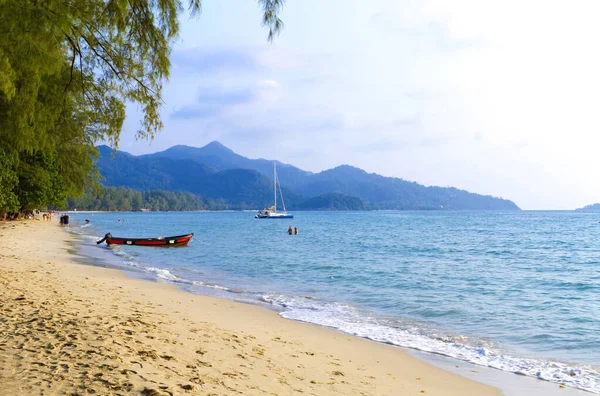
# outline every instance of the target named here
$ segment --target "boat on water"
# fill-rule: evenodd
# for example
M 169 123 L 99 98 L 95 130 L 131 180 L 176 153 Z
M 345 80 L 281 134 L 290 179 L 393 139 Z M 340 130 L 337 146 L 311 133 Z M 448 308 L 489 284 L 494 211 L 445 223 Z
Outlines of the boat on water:
M 288 219 L 293 218 L 293 214 L 287 213 L 281 190 L 281 186 L 277 177 L 276 162 L 274 164 L 274 180 L 273 178 L 274 186 L 273 184 L 274 192 L 274 205 L 268 208 L 264 208 L 255 215 L 255 218 L 262 219 Z M 279 189 L 283 211 L 284 212 L 277 212 L 277 191 Z
M 192 233 L 184 235 L 166 237 L 148 238 L 130 238 L 114 237 L 108 232 L 103 239 L 97 241 L 97 245 L 105 242 L 109 245 L 133 245 L 142 246 L 165 247 L 169 247 L 184 246 L 188 244 L 195 234 Z

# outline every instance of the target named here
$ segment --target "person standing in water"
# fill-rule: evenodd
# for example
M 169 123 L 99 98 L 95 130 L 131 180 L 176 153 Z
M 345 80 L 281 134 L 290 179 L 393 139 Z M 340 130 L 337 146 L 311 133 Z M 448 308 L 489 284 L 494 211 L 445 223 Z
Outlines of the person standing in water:
M 294 227 L 294 235 L 298 235 L 298 228 L 296 227 Z
M 291 224 L 288 229 L 288 234 L 291 235 L 293 234 L 293 230 Z

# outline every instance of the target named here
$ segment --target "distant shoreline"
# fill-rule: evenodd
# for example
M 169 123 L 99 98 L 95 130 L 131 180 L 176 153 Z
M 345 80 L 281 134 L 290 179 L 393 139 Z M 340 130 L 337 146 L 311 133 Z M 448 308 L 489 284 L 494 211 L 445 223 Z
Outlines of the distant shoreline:
M 539 211 L 549 211 L 547 210 L 533 210 L 511 209 L 364 209 L 346 210 L 324 209 L 289 209 L 290 212 L 337 212 L 341 213 L 346 212 L 438 212 L 442 213 L 455 212 L 510 212 Z M 260 209 L 226 209 L 224 210 L 192 210 L 170 211 L 124 211 L 120 210 L 110 211 L 104 211 L 100 210 L 96 211 L 88 210 L 56 210 L 56 212 L 65 213 L 230 213 L 234 212 L 247 213 L 255 213 L 260 211 Z M 556 211 L 582 211 L 582 209 L 575 209 L 573 210 L 553 210 Z

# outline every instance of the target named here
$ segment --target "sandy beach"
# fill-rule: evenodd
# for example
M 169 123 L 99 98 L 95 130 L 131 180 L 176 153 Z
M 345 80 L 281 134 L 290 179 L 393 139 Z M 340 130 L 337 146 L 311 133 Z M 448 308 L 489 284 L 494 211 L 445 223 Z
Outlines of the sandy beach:
M 354 395 L 497 395 L 498 390 L 430 365 L 397 348 L 342 334 L 336 331 L 283 319 L 275 313 L 259 307 L 183 292 L 173 286 L 131 278 L 118 270 L 75 264 L 70 242 L 75 238 L 54 222 L 30 221 L 0 223 L 0 289 L 0 395 L 57 394 L 116 394 L 168 395 L 191 394 L 214 395 L 249 394 L 289 395 L 296 394 L 325 395 L 333 394 Z

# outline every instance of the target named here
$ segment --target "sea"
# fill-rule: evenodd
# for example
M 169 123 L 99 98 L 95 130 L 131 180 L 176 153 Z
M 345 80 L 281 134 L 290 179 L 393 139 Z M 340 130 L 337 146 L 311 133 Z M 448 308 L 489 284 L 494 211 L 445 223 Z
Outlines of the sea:
M 536 378 L 600 394 L 600 213 L 541 211 L 377 211 L 372 212 L 296 212 L 293 220 L 254 219 L 254 212 L 90 213 L 71 213 L 71 231 L 81 237 L 76 250 L 89 263 L 122 269 L 134 276 L 177 285 L 188 292 L 215 296 L 258 305 L 275 311 L 285 318 L 328 327 L 356 336 Z M 188 247 L 160 248 L 97 245 L 96 241 L 109 232 L 114 236 L 133 237 L 155 237 L 195 233 Z M 298 227 L 299 235 L 287 235 L 288 226 Z

